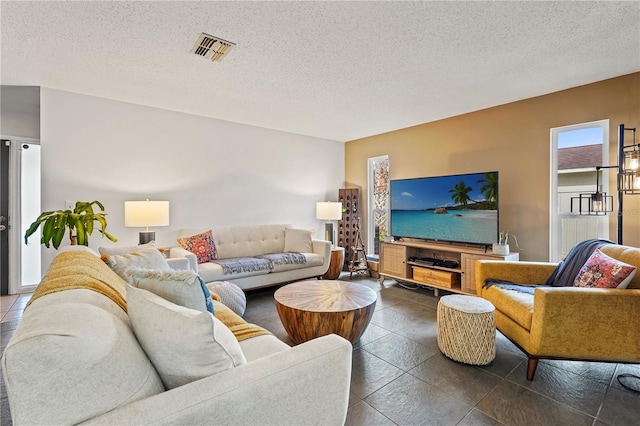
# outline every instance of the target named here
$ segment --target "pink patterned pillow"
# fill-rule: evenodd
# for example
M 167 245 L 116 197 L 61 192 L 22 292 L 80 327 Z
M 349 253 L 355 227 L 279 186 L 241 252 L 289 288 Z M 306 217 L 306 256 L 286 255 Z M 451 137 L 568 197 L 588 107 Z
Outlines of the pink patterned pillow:
M 203 233 L 184 238 L 178 238 L 177 240 L 180 246 L 196 255 L 198 263 L 204 263 L 218 259 L 217 251 L 211 229 Z
M 626 288 L 636 273 L 636 267 L 614 259 L 597 249 L 590 257 L 579 272 L 574 281 L 574 287 L 605 288 L 617 288 L 622 289 Z

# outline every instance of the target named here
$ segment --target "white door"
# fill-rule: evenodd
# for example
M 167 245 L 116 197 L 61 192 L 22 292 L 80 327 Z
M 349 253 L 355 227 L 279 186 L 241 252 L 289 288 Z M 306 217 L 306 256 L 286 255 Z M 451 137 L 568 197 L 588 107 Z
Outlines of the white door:
M 582 215 L 572 212 L 571 199 L 582 194 L 596 192 L 596 176 L 595 166 L 608 165 L 609 127 L 608 119 L 594 122 L 585 123 L 551 129 L 550 175 L 550 234 L 549 261 L 556 262 L 561 261 L 571 248 L 578 242 L 593 238 L 609 239 L 609 216 L 605 215 L 596 216 Z M 604 169 L 600 178 L 600 191 L 608 193 L 608 172 Z
M 3 174 L 8 171 L 8 191 L 6 199 L 3 195 L 3 206 L 6 206 L 7 216 L 8 262 L 7 267 L 3 266 L 3 272 L 8 278 L 8 294 L 14 294 L 34 291 L 41 278 L 41 255 L 40 232 L 34 234 L 30 239 L 28 245 L 24 243 L 24 235 L 30 224 L 37 218 L 41 211 L 40 174 L 40 148 L 39 141 L 34 139 L 14 137 L 2 137 L 4 145 L 9 147 L 8 170 L 3 167 Z
M 9 294 L 9 242 L 8 238 L 9 232 L 9 224 L 8 220 L 9 214 L 9 173 L 10 141 L 2 139 L 0 143 L 0 295 L 5 295 Z

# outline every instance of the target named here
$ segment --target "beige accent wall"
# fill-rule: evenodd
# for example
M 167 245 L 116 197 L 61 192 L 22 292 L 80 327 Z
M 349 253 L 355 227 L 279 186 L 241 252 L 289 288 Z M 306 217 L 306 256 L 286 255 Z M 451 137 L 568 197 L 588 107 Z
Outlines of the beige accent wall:
M 345 144 L 345 187 L 361 187 L 365 199 L 367 192 L 367 158 L 387 154 L 390 159 L 390 178 L 395 179 L 490 171 L 500 171 L 500 227 L 517 235 L 522 250 L 520 260 L 547 261 L 549 252 L 550 128 L 606 119 L 610 119 L 610 158 L 613 165 L 617 160 L 618 125 L 640 128 L 640 73 L 635 73 L 570 89 L 366 138 L 350 141 Z M 640 246 L 640 195 L 626 195 L 624 201 L 624 245 Z M 616 239 L 616 216 L 612 214 L 610 237 Z M 611 173 L 611 188 L 615 188 L 615 173 Z M 627 145 L 632 137 L 632 132 L 626 132 Z M 363 219 L 363 229 L 367 229 L 367 215 Z

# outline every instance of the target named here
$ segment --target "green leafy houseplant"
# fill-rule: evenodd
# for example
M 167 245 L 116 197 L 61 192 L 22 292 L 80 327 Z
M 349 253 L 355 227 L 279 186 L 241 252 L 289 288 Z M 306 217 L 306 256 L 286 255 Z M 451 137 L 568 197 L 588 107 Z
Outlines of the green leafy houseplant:
M 60 210 L 43 212 L 30 226 L 25 234 L 25 244 L 28 244 L 28 239 L 42 224 L 42 234 L 41 243 L 49 248 L 51 243 L 57 250 L 68 228 L 71 245 L 88 245 L 88 236 L 91 235 L 94 229 L 94 222 L 96 221 L 100 224 L 99 232 L 113 242 L 117 242 L 117 238 L 106 232 L 107 223 L 105 218 L 104 207 L 99 201 L 85 202 L 77 201 L 73 210 Z M 94 205 L 100 208 L 101 212 L 94 212 Z

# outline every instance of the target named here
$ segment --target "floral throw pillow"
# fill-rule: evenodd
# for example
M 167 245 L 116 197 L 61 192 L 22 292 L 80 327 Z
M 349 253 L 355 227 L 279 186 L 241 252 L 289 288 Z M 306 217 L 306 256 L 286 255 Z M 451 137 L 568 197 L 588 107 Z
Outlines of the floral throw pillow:
M 177 241 L 180 246 L 196 255 L 198 263 L 204 263 L 218 259 L 217 251 L 211 229 L 202 233 L 184 238 L 178 238 Z
M 597 249 L 590 257 L 580 270 L 574 281 L 574 287 L 605 288 L 617 288 L 622 289 L 626 288 L 636 273 L 636 267 L 614 259 Z

